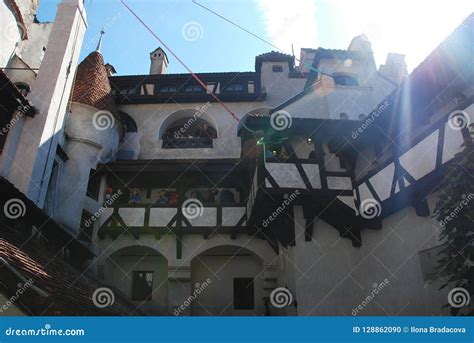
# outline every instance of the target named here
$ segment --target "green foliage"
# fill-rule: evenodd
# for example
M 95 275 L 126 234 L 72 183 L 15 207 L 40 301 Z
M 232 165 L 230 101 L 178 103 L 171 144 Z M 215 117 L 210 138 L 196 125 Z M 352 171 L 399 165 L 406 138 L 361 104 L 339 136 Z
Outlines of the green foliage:
M 434 216 L 439 221 L 443 228 L 441 232 L 440 239 L 444 244 L 442 249 L 438 255 L 439 261 L 436 275 L 448 275 L 443 277 L 444 282 L 440 289 L 446 288 L 463 287 L 468 291 L 471 297 L 471 306 L 474 299 L 474 146 L 470 142 L 465 148 L 447 167 L 442 181 L 439 185 L 440 196 L 434 211 Z M 456 315 L 464 308 L 451 308 L 451 314 Z M 472 310 L 470 315 L 474 314 Z

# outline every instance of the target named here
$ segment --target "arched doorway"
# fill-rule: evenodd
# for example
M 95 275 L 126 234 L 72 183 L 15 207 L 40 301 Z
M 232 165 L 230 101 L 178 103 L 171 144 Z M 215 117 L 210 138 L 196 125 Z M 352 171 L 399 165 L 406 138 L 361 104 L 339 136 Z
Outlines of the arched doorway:
M 116 251 L 105 260 L 104 271 L 105 279 L 107 283 L 113 285 L 120 291 L 134 304 L 138 306 L 146 313 L 157 315 L 166 314 L 168 309 L 168 263 L 166 258 L 157 251 L 151 248 L 142 246 L 129 246 Z
M 196 297 L 191 305 L 191 316 L 252 316 L 265 314 L 265 308 L 263 298 L 263 260 L 245 248 L 225 245 L 212 248 L 203 252 L 194 258 L 191 263 L 191 275 L 192 293 L 199 289 L 199 294 L 194 294 Z M 207 283 L 206 288 L 202 287 L 203 283 Z

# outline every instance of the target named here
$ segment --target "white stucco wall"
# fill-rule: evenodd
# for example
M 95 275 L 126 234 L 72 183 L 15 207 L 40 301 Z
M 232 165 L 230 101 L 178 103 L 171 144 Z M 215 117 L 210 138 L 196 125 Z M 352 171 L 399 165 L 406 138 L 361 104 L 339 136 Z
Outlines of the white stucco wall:
M 349 120 L 359 120 L 359 114 L 368 115 L 381 101 L 395 89 L 394 85 L 381 78 L 377 72 L 370 77 L 365 84 L 358 86 L 347 86 L 335 85 L 330 77 L 323 76 L 321 80 L 316 83 L 313 91 L 281 109 L 286 111 L 294 118 L 334 119 L 340 119 L 341 112 L 347 114 Z
M 111 256 L 115 262 L 115 257 L 122 249 L 139 245 L 144 249 L 148 248 L 161 255 L 167 260 L 168 269 L 167 284 L 167 294 L 168 314 L 173 315 L 175 309 L 184 303 L 194 291 L 196 282 L 202 283 L 210 277 L 213 282 L 210 287 L 202 292 L 203 298 L 199 301 L 203 304 L 208 304 L 207 310 L 212 313 L 224 310 L 223 314 L 230 315 L 254 315 L 254 311 L 233 310 L 224 308 L 233 300 L 233 290 L 232 283 L 234 277 L 256 277 L 255 292 L 255 305 L 258 309 L 257 314 L 264 314 L 263 299 L 265 293 L 264 286 L 272 283 L 275 276 L 266 270 L 271 270 L 275 268 L 277 256 L 266 241 L 240 234 L 232 240 L 229 234 L 218 234 L 212 235 L 205 239 L 202 234 L 184 234 L 182 238 L 182 259 L 177 259 L 177 251 L 176 236 L 172 234 L 162 235 L 160 239 L 156 239 L 153 235 L 140 235 L 139 241 L 126 234 L 114 240 L 107 236 L 104 240 L 98 240 L 96 224 L 93 244 L 99 254 L 98 259 L 93 262 L 93 269 L 104 267 L 106 281 L 119 287 L 125 294 L 129 294 L 128 281 L 117 281 L 118 272 L 114 271 L 110 275 L 111 263 L 106 260 Z M 210 251 L 223 255 L 222 251 L 231 251 L 249 256 L 237 256 L 224 263 L 230 256 L 218 257 L 202 257 Z M 179 315 L 209 315 L 190 305 Z M 129 266 L 133 264 L 133 258 L 123 257 L 119 263 Z M 141 261 L 132 269 L 137 270 L 142 268 Z M 160 305 L 165 303 L 164 298 L 159 298 Z M 153 309 L 151 313 L 158 314 L 163 313 Z M 208 268 L 213 269 L 212 274 Z M 213 273 L 217 273 L 218 279 Z
M 105 281 L 118 289 L 129 299 L 131 299 L 132 291 L 133 271 L 150 271 L 154 273 L 153 284 L 152 300 L 148 301 L 130 301 L 148 313 L 156 315 L 163 315 L 168 313 L 168 285 L 167 281 L 168 273 L 167 261 L 164 257 L 150 249 L 145 249 L 138 247 L 133 247 L 125 250 L 119 251 L 110 258 L 114 261 L 109 260 L 106 262 L 105 275 Z
M 59 199 L 54 210 L 56 220 L 65 225 L 70 229 L 78 233 L 81 219 L 82 209 L 87 208 L 91 213 L 91 209 L 85 201 L 97 203 L 86 196 L 89 179 L 90 171 L 96 168 L 98 162 L 105 162 L 107 157 L 114 157 L 118 149 L 121 129 L 117 121 L 109 128 L 105 130 L 99 130 L 93 125 L 94 115 L 98 110 L 94 107 L 82 104 L 73 103 L 71 107 L 71 112 L 68 118 L 65 131 L 68 138 L 65 145 L 65 151 L 69 158 L 69 160 L 63 163 L 60 176 L 58 181 L 59 185 L 56 195 Z M 92 214 L 98 208 L 94 208 Z M 55 195 L 51 194 L 48 196 L 52 197 Z
M 263 292 L 263 284 L 262 261 L 251 255 L 245 254 L 246 250 L 242 250 L 239 254 L 226 254 L 222 250 L 222 255 L 217 251 L 202 255 L 196 258 L 193 262 L 191 268 L 192 277 L 191 284 L 200 283 L 209 278 L 212 282 L 197 298 L 192 304 L 191 315 L 197 315 L 201 316 L 212 315 L 227 315 L 238 316 L 249 315 L 264 315 Z M 233 308 L 233 278 L 254 278 L 254 302 L 255 308 L 252 310 L 238 310 Z
M 261 84 L 262 88 L 267 94 L 265 101 L 268 105 L 268 106 L 275 107 L 302 91 L 306 82 L 306 78 L 289 78 L 288 74 L 289 72 L 289 67 L 287 62 L 263 62 L 261 69 Z M 283 70 L 282 72 L 273 72 L 273 66 L 281 66 Z
M 191 118 L 196 112 L 196 108 L 201 108 L 206 103 L 194 103 L 190 104 L 184 104 L 179 107 L 173 104 L 122 105 L 119 109 L 132 117 L 136 121 L 139 137 L 139 150 L 138 159 L 174 159 L 211 158 L 239 158 L 241 154 L 241 141 L 237 134 L 237 130 L 239 122 L 230 115 L 222 106 L 217 103 L 211 103 L 206 110 L 200 117 L 210 123 L 217 130 L 217 139 L 213 139 L 213 148 L 185 149 L 162 149 L 163 142 L 160 135 L 165 131 L 166 127 L 174 121 L 184 117 L 186 112 Z M 262 107 L 262 103 L 225 103 L 240 119 L 252 109 Z M 123 144 L 127 144 L 126 136 Z
M 313 230 L 313 242 L 304 242 L 304 221 L 301 207 L 295 207 L 295 215 L 298 225 L 296 225 L 296 247 L 287 248 L 292 251 L 295 267 L 286 273 L 294 273 L 298 306 L 298 315 L 352 315 L 352 310 L 364 301 L 371 293 L 375 283 L 379 284 L 388 278 L 389 282 L 359 314 L 364 315 L 440 315 L 445 312 L 440 308 L 447 302 L 446 291 L 438 291 L 439 283 L 430 284 L 423 279 L 418 253 L 422 250 L 439 245 L 438 237 L 440 226 L 431 218 L 418 217 L 413 208 L 407 208 L 383 220 L 383 229 L 376 231 L 362 230 L 362 247 L 353 247 L 350 240 L 339 237 L 338 231 L 321 220 L 317 221 Z M 433 205 L 434 198 L 429 203 Z M 284 253 L 291 256 L 291 252 Z

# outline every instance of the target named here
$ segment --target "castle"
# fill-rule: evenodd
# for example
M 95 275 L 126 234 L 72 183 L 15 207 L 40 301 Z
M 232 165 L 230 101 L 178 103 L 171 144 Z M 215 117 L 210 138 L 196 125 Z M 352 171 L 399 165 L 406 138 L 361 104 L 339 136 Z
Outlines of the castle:
M 162 47 L 150 52 L 150 72 L 146 75 L 119 75 L 101 52 L 102 34 L 97 47 L 81 62 L 78 58 L 88 20 L 81 0 L 62 0 L 54 23 L 40 24 L 33 19 L 37 1 L 1 0 L 0 12 L 14 27 L 1 50 L 1 128 L 6 128 L 0 139 L 1 203 L 0 254 L 1 268 L 0 299 L 10 299 L 20 284 L 32 280 L 21 299 L 8 309 L 10 314 L 201 315 L 442 315 L 448 290 L 438 291 L 440 279 L 430 283 L 435 269 L 441 224 L 432 216 L 444 167 L 462 151 L 463 142 L 472 140 L 468 125 L 456 126 L 453 117 L 474 123 L 473 14 L 469 17 L 409 75 L 402 55 L 390 53 L 384 65 L 376 67 L 370 42 L 363 34 L 354 38 L 346 50 L 303 48 L 298 58 L 274 50 L 255 57 L 255 71 L 187 74 L 167 74 L 170 59 Z M 106 289 L 110 306 L 98 306 L 94 296 L 99 289 Z

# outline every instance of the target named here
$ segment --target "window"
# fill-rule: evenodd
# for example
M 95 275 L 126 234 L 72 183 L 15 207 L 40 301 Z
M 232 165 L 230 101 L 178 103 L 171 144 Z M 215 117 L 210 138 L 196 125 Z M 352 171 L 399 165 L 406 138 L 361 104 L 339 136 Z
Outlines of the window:
M 254 309 L 254 278 L 234 278 L 233 285 L 234 309 L 239 310 L 250 310 Z
M 90 171 L 87 189 L 87 196 L 95 200 L 98 200 L 99 195 L 100 183 L 100 176 L 96 171 L 95 169 L 91 169 Z
M 203 92 L 204 90 L 200 85 L 196 85 L 190 84 L 192 85 L 187 85 L 184 90 L 186 93 Z
M 255 91 L 255 86 L 253 81 L 249 81 L 248 84 L 248 93 L 254 93 Z
M 224 89 L 225 92 L 242 92 L 243 90 L 243 86 L 240 84 L 231 84 L 227 86 Z
M 351 86 L 358 86 L 358 82 L 356 78 L 352 76 L 345 74 L 335 74 L 333 77 L 336 85 Z
M 167 127 L 162 137 L 163 141 L 163 148 L 168 149 L 200 148 L 213 148 L 213 139 L 217 139 L 217 132 L 208 122 L 200 118 L 190 117 L 185 117 L 177 120 Z
M 177 89 L 176 86 L 170 85 L 164 85 L 166 86 L 161 86 L 160 89 L 160 93 L 175 93 Z
M 154 272 L 150 271 L 133 271 L 132 292 L 132 301 L 148 301 L 152 300 L 153 282 Z
M 273 66 L 272 67 L 272 71 L 275 72 L 283 72 L 283 67 L 279 65 L 275 65 Z

